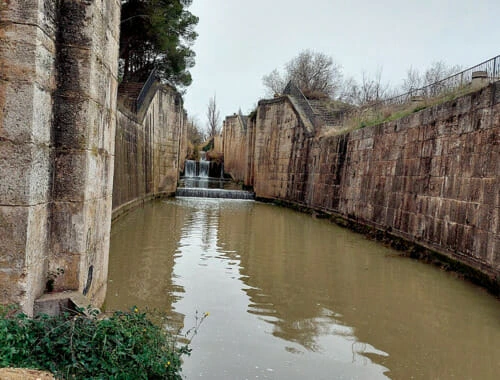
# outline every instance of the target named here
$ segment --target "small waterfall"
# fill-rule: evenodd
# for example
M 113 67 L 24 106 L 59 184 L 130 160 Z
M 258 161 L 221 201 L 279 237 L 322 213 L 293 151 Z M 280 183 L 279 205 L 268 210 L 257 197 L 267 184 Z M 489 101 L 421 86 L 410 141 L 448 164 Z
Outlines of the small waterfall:
M 176 193 L 176 197 L 191 197 L 214 198 L 238 199 L 255 200 L 255 193 L 249 191 L 230 189 L 225 188 L 226 186 L 231 187 L 241 187 L 230 182 L 224 179 L 224 170 L 223 163 L 211 162 L 207 160 L 205 152 L 200 152 L 200 159 L 198 162 L 193 160 L 185 160 L 184 175 L 180 180 Z
M 176 192 L 176 197 L 192 197 L 213 198 L 236 199 L 242 199 L 251 200 L 255 199 L 255 195 L 253 192 L 240 190 L 230 190 L 207 188 L 178 188 Z
M 206 152 L 200 152 L 200 160 L 197 162 L 193 160 L 186 160 L 185 163 L 184 178 L 202 178 L 204 179 L 209 178 L 210 162 L 206 160 Z
M 193 177 L 197 177 L 197 169 L 196 171 L 197 166 L 195 161 L 193 160 L 186 160 L 185 163 L 185 171 L 184 176 L 187 177 L 191 178 Z
M 205 155 L 202 155 L 202 156 L 199 162 L 199 177 L 203 178 L 207 178 L 209 177 L 210 161 L 208 161 L 205 159 Z

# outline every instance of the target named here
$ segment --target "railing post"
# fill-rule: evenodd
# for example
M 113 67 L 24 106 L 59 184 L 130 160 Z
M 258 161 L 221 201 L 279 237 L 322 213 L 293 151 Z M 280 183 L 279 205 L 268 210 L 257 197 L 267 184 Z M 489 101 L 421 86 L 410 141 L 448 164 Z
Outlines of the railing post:
M 493 80 L 495 80 L 497 79 L 497 75 L 499 75 L 500 73 L 498 73 L 498 65 L 500 64 L 499 59 L 500 56 L 496 56 L 494 59 L 493 68 Z

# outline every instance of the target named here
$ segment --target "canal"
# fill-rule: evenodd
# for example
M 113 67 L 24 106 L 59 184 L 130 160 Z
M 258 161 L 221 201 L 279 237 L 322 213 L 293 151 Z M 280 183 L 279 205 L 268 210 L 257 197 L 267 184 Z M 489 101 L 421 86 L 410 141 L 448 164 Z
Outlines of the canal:
M 171 327 L 185 332 L 196 324 L 196 317 L 209 313 L 192 342 L 193 354 L 185 359 L 183 375 L 188 379 L 385 379 L 497 379 L 500 372 L 500 302 L 485 291 L 435 267 L 399 256 L 397 252 L 333 224 L 285 208 L 249 201 L 178 198 L 149 203 L 117 221 L 112 228 L 108 291 L 105 307 L 109 311 L 134 306 L 159 310 L 169 316 Z

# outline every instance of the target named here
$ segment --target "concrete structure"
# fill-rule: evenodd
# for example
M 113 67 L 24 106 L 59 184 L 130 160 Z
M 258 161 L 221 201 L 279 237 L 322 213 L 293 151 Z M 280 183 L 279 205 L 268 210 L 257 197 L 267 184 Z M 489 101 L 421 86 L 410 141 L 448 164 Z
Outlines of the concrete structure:
M 320 137 L 293 98 L 286 96 L 260 102 L 254 121 L 244 130 L 233 117 L 226 119 L 227 137 L 224 141 L 225 161 L 232 162 L 242 159 L 239 152 L 246 146 L 255 146 L 246 152 L 253 165 L 246 165 L 246 173 L 240 174 L 244 166 L 226 166 L 226 171 L 233 170 L 237 178 L 251 178 L 257 197 L 281 201 L 324 212 L 387 232 L 438 252 L 479 270 L 493 279 L 500 277 L 500 81 L 457 99 L 409 115 L 401 119 L 339 135 Z
M 25 312 L 32 314 L 34 301 L 44 293 L 47 281 L 53 280 L 54 290 L 75 290 L 86 295 L 95 304 L 101 303 L 105 296 L 111 208 L 114 142 L 116 117 L 117 64 L 119 30 L 120 2 L 116 0 L 93 2 L 63 0 L 59 2 L 34 0 L 29 3 L 14 0 L 0 5 L 0 186 L 0 303 L 19 303 Z

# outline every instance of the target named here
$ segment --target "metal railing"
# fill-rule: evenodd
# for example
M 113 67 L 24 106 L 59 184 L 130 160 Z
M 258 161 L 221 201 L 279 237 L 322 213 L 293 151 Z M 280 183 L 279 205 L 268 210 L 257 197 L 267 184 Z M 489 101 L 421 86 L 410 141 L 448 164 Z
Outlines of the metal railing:
M 153 84 L 157 79 L 156 73 L 157 73 L 156 69 L 153 69 L 150 74 L 148 78 L 144 84 L 135 102 L 135 108 L 137 113 L 140 109 L 140 108 L 144 102 L 149 91 Z
M 472 81 L 472 74 L 478 71 L 482 71 L 486 72 L 488 81 L 492 82 L 500 80 L 500 55 L 448 77 L 431 84 L 425 86 L 391 98 L 386 99 L 371 105 L 381 105 L 404 104 L 408 102 L 413 98 L 417 96 L 421 96 L 425 98 L 434 97 L 447 92 L 469 85 Z
M 313 125 L 315 120 L 314 111 L 311 105 L 305 96 L 299 88 L 291 81 L 289 81 L 283 92 L 284 95 L 290 95 L 294 97 L 298 101 L 304 112 L 309 119 Z

